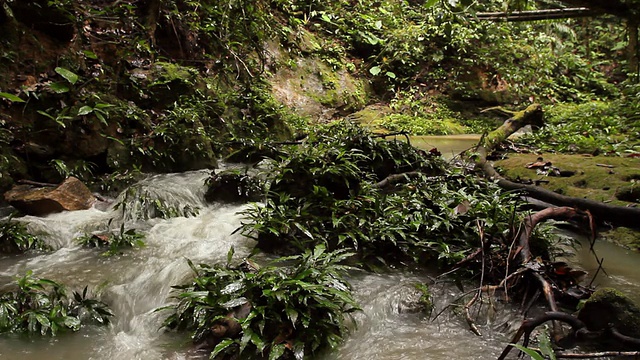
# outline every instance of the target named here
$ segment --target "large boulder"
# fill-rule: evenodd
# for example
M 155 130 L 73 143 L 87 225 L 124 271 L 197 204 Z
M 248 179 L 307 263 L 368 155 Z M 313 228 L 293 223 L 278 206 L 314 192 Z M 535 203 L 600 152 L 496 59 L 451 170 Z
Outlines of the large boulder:
M 241 174 L 233 171 L 227 171 L 219 173 L 213 173 L 211 177 L 207 180 L 208 189 L 205 195 L 205 199 L 209 202 L 247 202 L 260 200 L 263 194 L 263 190 L 261 182 L 257 179 L 245 174 Z
M 640 338 L 640 308 L 630 299 L 622 293 L 612 288 L 601 288 L 596 291 L 585 303 L 578 314 L 578 318 L 583 321 L 589 330 L 594 331 L 603 330 L 611 326 L 624 335 Z
M 74 177 L 70 177 L 56 187 L 34 188 L 28 185 L 19 185 L 6 192 L 4 195 L 5 200 L 11 205 L 25 214 L 40 216 L 63 211 L 81 210 L 90 208 L 94 203 L 96 199 L 89 189 L 79 180 Z

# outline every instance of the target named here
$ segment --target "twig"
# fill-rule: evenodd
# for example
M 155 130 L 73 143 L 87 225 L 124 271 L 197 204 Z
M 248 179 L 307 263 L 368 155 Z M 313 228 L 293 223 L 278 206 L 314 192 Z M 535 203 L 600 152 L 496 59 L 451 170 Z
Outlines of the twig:
M 487 108 L 485 109 L 480 111 L 480 113 L 486 113 L 484 112 L 494 111 L 507 116 L 512 116 L 516 114 L 516 112 L 514 111 L 507 110 L 500 106 L 496 106 L 494 107 Z
M 481 289 L 478 289 L 478 290 L 474 295 L 470 301 L 464 306 L 465 318 L 468 324 L 471 331 L 478 336 L 482 336 L 481 332 L 480 332 L 475 323 L 471 317 L 469 309 L 478 300 Z
M 476 224 L 478 228 L 480 239 L 481 244 L 480 248 L 482 256 L 481 259 L 482 263 L 481 268 L 481 272 L 480 285 L 471 300 L 466 303 L 464 307 L 465 318 L 468 324 L 471 331 L 478 336 L 482 336 L 482 335 L 471 316 L 469 310 L 478 299 L 481 299 L 483 284 L 485 272 L 485 258 L 484 249 L 485 245 L 483 224 L 480 220 L 476 220 Z
M 602 265 L 604 261 L 604 258 L 601 258 L 601 259 L 596 256 L 596 262 L 598 263 L 598 267 L 596 271 L 589 284 L 589 287 L 591 287 L 601 269 L 608 277 L 608 275 Z
M 602 351 L 604 352 L 584 353 L 578 353 L 556 352 L 555 354 L 556 358 L 566 358 L 585 359 L 590 358 L 613 357 L 618 357 L 622 356 L 629 357 L 636 357 L 640 356 L 640 351 Z
M 57 187 L 59 184 L 48 183 L 32 181 L 30 180 L 29 180 L 24 179 L 16 181 L 19 183 L 22 184 L 32 185 L 42 187 Z
M 615 166 L 607 164 L 596 164 L 596 166 L 610 168 L 614 168 Z

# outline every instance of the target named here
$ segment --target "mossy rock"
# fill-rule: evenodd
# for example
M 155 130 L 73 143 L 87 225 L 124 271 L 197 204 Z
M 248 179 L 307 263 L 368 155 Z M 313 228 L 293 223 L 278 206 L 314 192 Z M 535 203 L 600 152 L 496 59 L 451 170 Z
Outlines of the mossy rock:
M 584 304 L 577 317 L 582 320 L 590 331 L 606 330 L 609 326 L 613 326 L 618 332 L 631 337 L 640 338 L 640 308 L 624 294 L 617 290 L 610 288 L 601 288 L 596 291 Z
M 141 89 L 135 95 L 131 94 L 131 97 L 141 96 L 141 99 L 137 99 L 140 103 L 149 102 L 152 106 L 159 105 L 165 106 L 174 102 L 181 96 L 192 94 L 197 89 L 201 89 L 205 87 L 205 81 L 199 74 L 198 70 L 194 68 L 166 62 L 156 62 L 148 68 L 135 68 L 129 71 L 129 79 L 135 85 L 133 88 Z
M 281 103 L 292 109 L 297 114 L 318 121 L 327 121 L 341 115 L 345 115 L 362 109 L 369 100 L 370 89 L 365 81 L 354 77 L 346 70 L 334 70 L 319 59 L 313 58 L 300 58 L 287 60 L 289 66 L 281 67 L 270 80 L 273 90 L 274 97 Z
M 213 174 L 207 181 L 208 188 L 204 198 L 209 202 L 231 202 L 229 203 L 257 201 L 263 196 L 264 190 L 261 182 L 257 179 L 245 174 L 241 174 L 233 171 L 227 171 L 216 174 Z
M 615 243 L 625 248 L 636 250 L 640 250 L 640 231 L 624 227 L 618 227 L 598 234 L 603 238 Z

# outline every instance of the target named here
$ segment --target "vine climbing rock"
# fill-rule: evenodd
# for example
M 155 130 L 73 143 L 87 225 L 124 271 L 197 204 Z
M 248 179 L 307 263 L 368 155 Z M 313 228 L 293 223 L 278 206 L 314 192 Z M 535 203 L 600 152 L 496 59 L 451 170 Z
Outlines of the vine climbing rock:
M 5 201 L 22 212 L 29 215 L 41 216 L 53 213 L 65 211 L 81 210 L 90 208 L 96 200 L 95 196 L 91 192 L 81 181 L 74 177 L 69 177 L 59 185 L 55 187 L 45 187 L 35 188 L 29 185 L 19 185 L 15 186 L 4 194 Z

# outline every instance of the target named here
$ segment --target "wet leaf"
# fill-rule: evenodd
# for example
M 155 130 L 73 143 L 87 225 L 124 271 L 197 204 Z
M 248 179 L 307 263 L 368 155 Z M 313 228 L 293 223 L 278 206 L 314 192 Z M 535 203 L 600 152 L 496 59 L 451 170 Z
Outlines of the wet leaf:
M 69 83 L 74 84 L 78 81 L 79 78 L 78 75 L 69 70 L 65 68 L 59 67 L 57 67 L 53 70 L 67 80 Z
M 3 98 L 13 102 L 25 102 L 24 100 L 19 97 L 15 95 L 3 92 L 0 92 L 0 98 Z
M 83 116 L 89 114 L 94 111 L 94 108 L 90 106 L 84 105 L 86 106 L 82 106 L 78 111 L 78 116 Z

